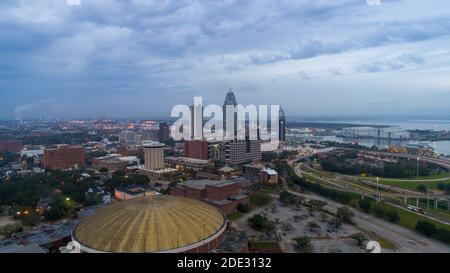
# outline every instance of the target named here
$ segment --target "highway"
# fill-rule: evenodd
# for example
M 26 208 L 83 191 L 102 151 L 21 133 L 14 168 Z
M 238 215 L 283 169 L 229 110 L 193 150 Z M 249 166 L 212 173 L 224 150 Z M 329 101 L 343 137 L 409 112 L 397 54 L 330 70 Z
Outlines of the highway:
M 347 192 L 360 194 L 364 196 L 372 198 L 376 198 L 376 190 L 371 188 L 366 188 L 348 180 L 344 180 L 338 176 L 336 179 L 332 180 L 322 176 L 322 177 L 315 175 L 313 168 L 307 168 L 312 171 L 307 174 L 319 180 L 321 180 L 332 186 L 334 188 Z M 396 207 L 409 211 L 406 206 L 400 206 L 391 202 L 384 200 L 386 197 L 398 199 L 403 200 L 405 197 L 411 199 L 426 199 L 429 197 L 425 194 L 423 194 L 412 192 L 407 193 L 404 191 L 401 193 L 388 193 L 380 191 L 379 194 L 382 199 L 385 202 Z M 437 221 L 450 226 L 450 220 L 446 218 L 431 212 L 429 212 L 428 215 L 419 214 L 422 216 L 431 220 Z M 430 195 L 429 198 L 431 203 L 433 199 L 449 198 L 449 196 L 437 195 Z M 294 169 L 295 173 L 302 178 L 302 172 L 298 166 L 295 166 Z
M 450 246 L 428 238 L 413 231 L 391 223 L 370 215 L 352 209 L 355 215 L 354 222 L 357 226 L 364 230 L 373 232 L 395 243 L 399 248 L 396 252 L 413 253 L 450 253 Z M 325 201 L 328 205 L 322 208 L 332 214 L 336 214 L 338 208 L 343 206 L 343 205 L 314 194 L 304 194 L 292 191 L 288 191 L 291 193 L 304 198 L 308 200 L 313 199 Z

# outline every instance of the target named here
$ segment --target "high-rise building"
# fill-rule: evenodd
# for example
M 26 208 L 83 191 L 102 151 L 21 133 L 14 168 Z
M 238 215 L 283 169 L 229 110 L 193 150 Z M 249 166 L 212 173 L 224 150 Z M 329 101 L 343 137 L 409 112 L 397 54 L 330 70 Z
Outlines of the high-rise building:
M 227 106 L 231 106 L 236 107 L 237 105 L 237 101 L 235 96 L 232 90 L 231 89 L 227 92 L 223 106 L 223 128 L 225 136 L 227 136 L 227 132 L 226 134 L 227 128 Z M 238 115 L 236 111 L 233 116 L 234 116 L 234 133 L 233 135 L 235 140 L 237 137 L 237 129 L 238 123 L 237 125 Z
M 225 163 L 231 165 L 237 165 L 246 163 L 251 162 L 256 162 L 261 161 L 262 157 L 261 148 L 261 141 L 257 140 L 232 140 L 234 141 L 229 141 L 225 143 Z
M 144 151 L 145 169 L 151 171 L 155 170 L 162 169 L 165 167 L 164 160 L 164 149 L 165 145 L 162 143 L 154 141 L 148 141 L 150 142 L 145 142 L 143 143 Z
M 21 152 L 23 148 L 22 141 L 14 140 L 12 141 L 1 141 L 0 144 L 0 152 L 6 152 L 17 153 Z
M 193 140 L 189 141 L 185 141 L 184 146 L 185 157 L 190 158 L 205 160 L 208 160 L 208 142 L 206 141 L 196 140 Z
M 286 134 L 285 115 L 283 110 L 280 106 L 279 115 L 279 141 L 286 141 Z
M 159 123 L 159 141 L 162 142 L 166 142 L 170 137 L 170 132 L 168 124 L 164 122 L 160 122 L 162 123 Z
M 219 141 L 209 141 L 208 144 L 208 159 L 213 161 L 224 162 L 225 160 L 225 143 L 227 142 Z
M 51 169 L 63 169 L 84 166 L 85 162 L 84 153 L 84 148 L 81 146 L 64 145 L 60 145 L 56 148 L 44 149 L 44 167 Z

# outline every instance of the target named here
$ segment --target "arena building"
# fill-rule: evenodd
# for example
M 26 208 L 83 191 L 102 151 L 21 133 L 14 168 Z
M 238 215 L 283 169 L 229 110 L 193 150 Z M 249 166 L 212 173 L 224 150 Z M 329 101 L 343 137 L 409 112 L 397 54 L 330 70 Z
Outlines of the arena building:
M 160 196 L 146 196 L 116 203 L 99 210 L 95 214 L 84 219 L 76 226 L 72 233 L 72 240 L 80 245 L 81 251 L 91 253 L 206 253 L 217 248 L 224 239 L 227 221 L 223 213 L 216 208 L 203 202 L 188 198 L 165 195 Z

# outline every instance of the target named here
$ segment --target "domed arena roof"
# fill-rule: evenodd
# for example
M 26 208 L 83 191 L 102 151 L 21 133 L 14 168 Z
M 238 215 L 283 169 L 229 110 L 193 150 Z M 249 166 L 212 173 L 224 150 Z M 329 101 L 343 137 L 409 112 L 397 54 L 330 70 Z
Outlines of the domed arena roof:
M 118 202 L 99 210 L 93 215 L 81 221 L 76 227 L 72 234 L 73 240 L 80 244 L 82 249 L 87 252 L 143 253 L 154 252 L 185 252 L 217 238 L 225 231 L 226 221 L 223 213 L 216 208 L 203 202 L 188 198 L 164 195 L 160 196 L 148 196 L 136 198 L 126 201 Z

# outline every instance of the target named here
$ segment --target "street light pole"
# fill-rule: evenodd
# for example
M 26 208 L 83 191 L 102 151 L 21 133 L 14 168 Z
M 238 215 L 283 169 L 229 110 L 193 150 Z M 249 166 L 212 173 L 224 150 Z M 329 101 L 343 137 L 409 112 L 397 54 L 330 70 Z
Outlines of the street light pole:
M 376 188 L 377 202 L 378 204 L 380 200 L 379 195 L 379 177 L 377 177 L 376 180 L 377 181 L 376 186 L 377 186 Z
M 417 180 L 419 180 L 419 162 L 420 158 L 418 156 L 417 158 Z

